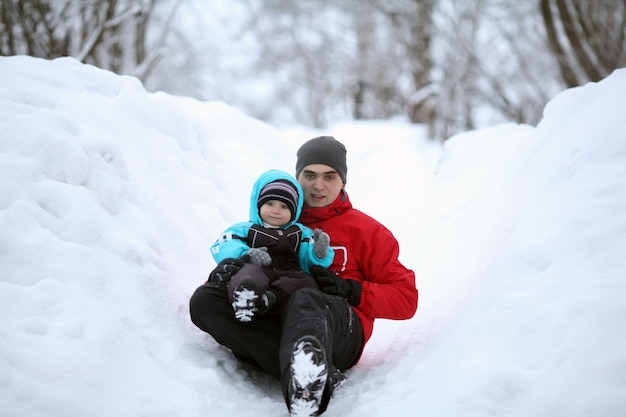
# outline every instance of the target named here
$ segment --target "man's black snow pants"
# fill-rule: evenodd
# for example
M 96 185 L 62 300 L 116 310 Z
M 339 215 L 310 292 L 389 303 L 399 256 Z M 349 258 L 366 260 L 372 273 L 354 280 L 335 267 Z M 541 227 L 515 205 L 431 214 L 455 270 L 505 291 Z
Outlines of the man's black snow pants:
M 311 335 L 317 337 L 324 347 L 331 367 L 344 371 L 357 363 L 363 348 L 363 334 L 361 325 L 357 316 L 347 301 L 336 296 L 326 294 L 317 289 L 305 288 L 298 290 L 292 295 L 280 314 L 269 314 L 257 316 L 250 322 L 241 322 L 235 319 L 233 309 L 229 303 L 226 290 L 203 285 L 198 288 L 190 299 L 190 308 L 191 320 L 197 327 L 211 335 L 217 342 L 229 348 L 237 358 L 255 365 L 282 382 L 283 392 L 286 395 L 289 366 L 295 342 L 304 335 Z M 328 392 L 332 392 L 332 382 L 329 381 Z M 325 395 L 326 403 L 330 397 Z

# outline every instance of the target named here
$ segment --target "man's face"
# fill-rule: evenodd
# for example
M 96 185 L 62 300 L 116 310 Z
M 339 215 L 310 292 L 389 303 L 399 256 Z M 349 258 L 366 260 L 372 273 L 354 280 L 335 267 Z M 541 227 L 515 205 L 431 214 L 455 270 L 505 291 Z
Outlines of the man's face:
M 329 166 L 321 164 L 312 164 L 304 167 L 298 176 L 298 180 L 304 192 L 304 202 L 310 207 L 324 207 L 330 205 L 338 196 L 344 186 L 341 178 L 337 172 Z

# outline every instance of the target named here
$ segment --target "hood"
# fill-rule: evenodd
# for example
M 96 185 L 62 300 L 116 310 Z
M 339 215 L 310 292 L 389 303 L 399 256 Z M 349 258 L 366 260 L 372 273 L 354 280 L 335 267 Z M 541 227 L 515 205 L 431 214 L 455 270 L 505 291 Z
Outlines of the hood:
M 298 191 L 298 202 L 296 210 L 295 220 L 282 227 L 284 228 L 291 225 L 297 221 L 301 214 L 303 205 L 303 190 L 295 178 L 290 174 L 281 170 L 270 170 L 259 176 L 259 177 L 253 186 L 250 198 L 250 213 L 249 211 L 250 221 L 258 225 L 262 225 L 262 223 L 257 206 L 257 202 L 261 191 L 267 184 L 277 180 L 286 180 L 292 183 Z

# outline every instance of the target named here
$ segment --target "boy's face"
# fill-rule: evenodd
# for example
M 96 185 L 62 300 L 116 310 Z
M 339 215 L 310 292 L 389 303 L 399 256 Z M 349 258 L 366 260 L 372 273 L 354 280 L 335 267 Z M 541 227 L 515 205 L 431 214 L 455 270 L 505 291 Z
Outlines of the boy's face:
M 336 170 L 329 166 L 322 164 L 312 164 L 304 167 L 298 176 L 298 180 L 304 192 L 304 202 L 310 207 L 324 207 L 330 205 L 338 196 L 341 191 L 344 187 L 344 183 Z
M 262 220 L 268 224 L 275 227 L 282 226 L 290 222 L 291 218 L 291 212 L 287 204 L 278 200 L 270 200 L 261 205 L 259 210 L 259 214 Z

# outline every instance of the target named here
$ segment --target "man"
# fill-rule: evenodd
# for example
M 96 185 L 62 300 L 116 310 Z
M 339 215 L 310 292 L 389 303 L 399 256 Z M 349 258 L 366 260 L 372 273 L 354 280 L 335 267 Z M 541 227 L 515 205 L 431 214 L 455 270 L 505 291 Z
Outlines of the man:
M 335 256 L 330 268 L 312 267 L 311 271 L 320 289 L 305 288 L 295 291 L 282 311 L 274 315 L 264 315 L 249 323 L 242 324 L 234 319 L 224 288 L 231 275 L 243 266 L 243 261 L 231 258 L 220 263 L 210 275 L 206 284 L 197 289 L 190 301 L 191 320 L 200 328 L 213 336 L 217 342 L 230 348 L 237 358 L 254 364 L 280 380 L 285 400 L 290 412 L 295 415 L 320 415 L 325 411 L 335 386 L 342 378 L 342 372 L 355 365 L 372 333 L 374 318 L 407 319 L 413 316 L 417 308 L 418 293 L 413 272 L 398 261 L 399 245 L 392 233 L 375 220 L 352 207 L 345 189 L 347 177 L 346 150 L 343 144 L 332 137 L 325 136 L 308 140 L 297 152 L 296 177 L 303 190 L 305 203 L 300 222 L 313 229 L 319 228 L 328 233 Z

